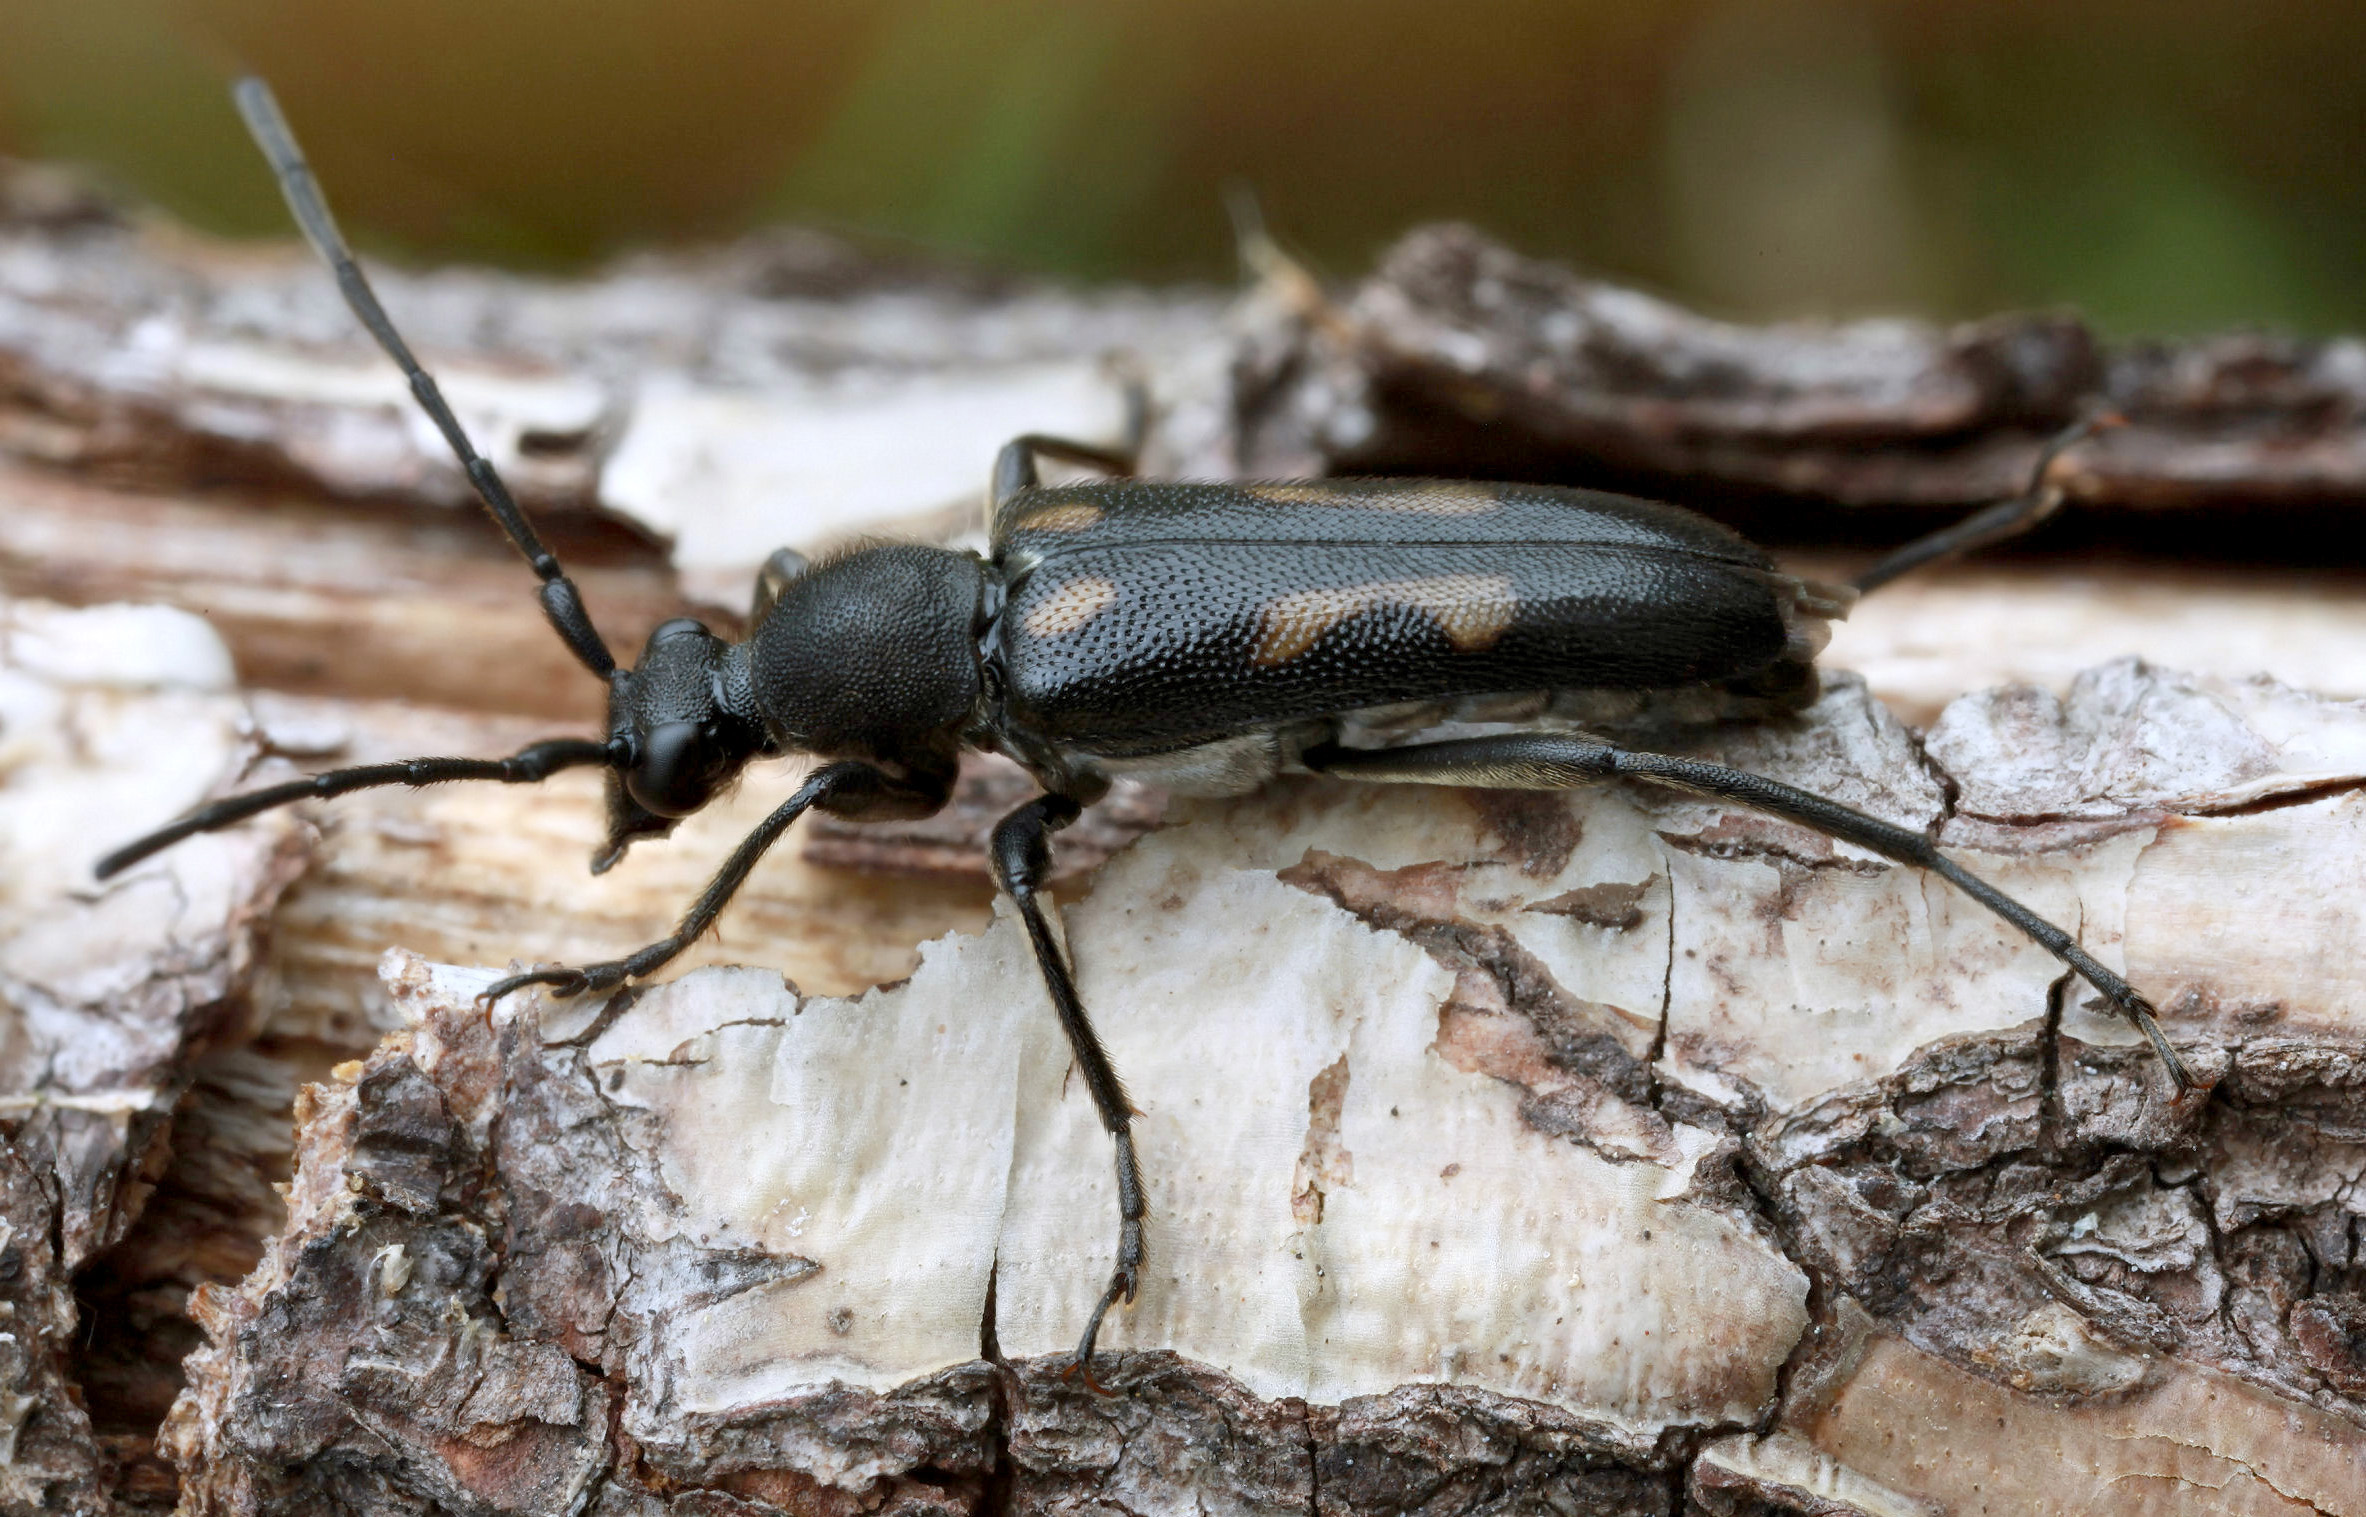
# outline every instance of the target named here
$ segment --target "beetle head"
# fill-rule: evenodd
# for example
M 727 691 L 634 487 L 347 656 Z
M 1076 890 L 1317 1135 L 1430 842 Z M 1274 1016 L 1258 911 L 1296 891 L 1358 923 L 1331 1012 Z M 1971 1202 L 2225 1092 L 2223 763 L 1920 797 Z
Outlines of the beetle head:
M 768 744 L 743 690 L 732 689 L 730 647 L 693 618 L 675 618 L 653 630 L 636 668 L 613 676 L 609 706 L 609 744 L 615 756 L 608 781 L 608 841 L 592 862 L 593 873 L 605 872 L 638 838 L 666 836 L 679 820 L 699 810 Z

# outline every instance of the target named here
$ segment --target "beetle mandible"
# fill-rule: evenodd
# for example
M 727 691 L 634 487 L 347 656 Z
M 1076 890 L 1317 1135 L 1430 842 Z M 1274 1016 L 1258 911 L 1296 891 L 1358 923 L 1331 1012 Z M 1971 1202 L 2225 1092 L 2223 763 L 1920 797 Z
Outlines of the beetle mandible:
M 515 973 L 488 988 L 489 1000 L 536 983 L 563 997 L 608 990 L 658 970 L 708 929 L 769 847 L 809 809 L 857 820 L 925 817 L 948 803 L 963 749 L 997 750 L 1024 766 L 1044 792 L 1000 821 L 991 838 L 993 876 L 1014 903 L 1076 1062 L 1114 1147 L 1120 1228 L 1114 1270 L 1083 1331 L 1073 1368 L 1087 1367 L 1107 1310 L 1133 1298 L 1143 1264 L 1146 1205 L 1125 1090 L 1091 1023 L 1040 901 L 1052 836 L 1126 774 L 1198 794 L 1242 793 L 1285 771 L 1373 782 L 1562 789 L 1628 776 L 1744 805 L 1939 875 L 2064 961 L 2141 1029 L 2180 1090 L 2193 1082 L 2144 998 L 2061 929 L 1941 854 L 1929 838 L 1786 784 L 1707 761 L 1624 747 L 1600 735 L 1640 717 L 1696 719 L 1781 714 L 1813 699 L 1826 627 L 1858 595 L 1915 566 L 2022 531 L 2061 504 L 2047 465 L 2093 423 L 2070 429 L 2044 450 L 2027 492 L 1900 549 L 1841 590 L 1786 575 L 1742 537 L 1674 505 L 1570 488 L 1403 479 L 1234 484 L 1135 481 L 1133 451 L 1025 435 L 1002 449 L 991 476 L 992 534 L 987 554 L 916 544 L 865 547 L 814 563 L 783 549 L 760 575 L 747 641 L 729 644 L 690 618 L 657 626 L 634 668 L 618 667 L 569 580 L 392 325 L 343 239 L 267 86 L 248 78 L 235 98 L 304 232 L 330 266 L 351 309 L 399 367 L 490 511 L 537 573 L 545 616 L 576 657 L 610 687 L 608 736 L 543 740 L 501 759 L 431 757 L 327 772 L 203 806 L 99 861 L 102 879 L 186 837 L 290 803 L 369 787 L 473 779 L 532 784 L 570 766 L 607 770 L 608 840 L 590 867 L 603 872 L 636 840 L 665 836 L 756 758 L 801 752 L 825 760 L 737 847 L 669 936 L 617 961 Z M 1500 716 L 1524 699 L 1525 731 L 1423 741 L 1417 728 L 1455 716 Z M 1045 487 L 1037 476 L 1044 457 L 1108 473 L 1104 482 Z

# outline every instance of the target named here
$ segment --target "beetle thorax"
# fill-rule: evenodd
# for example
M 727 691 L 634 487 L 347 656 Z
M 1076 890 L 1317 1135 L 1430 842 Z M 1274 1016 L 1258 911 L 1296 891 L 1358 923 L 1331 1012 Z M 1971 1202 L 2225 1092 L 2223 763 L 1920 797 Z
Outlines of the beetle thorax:
M 757 711 L 777 745 L 824 756 L 864 758 L 917 767 L 948 761 L 977 713 L 983 688 L 977 640 L 983 617 L 985 567 L 975 555 L 914 544 L 864 548 L 818 564 L 784 585 L 749 643 L 749 666 Z

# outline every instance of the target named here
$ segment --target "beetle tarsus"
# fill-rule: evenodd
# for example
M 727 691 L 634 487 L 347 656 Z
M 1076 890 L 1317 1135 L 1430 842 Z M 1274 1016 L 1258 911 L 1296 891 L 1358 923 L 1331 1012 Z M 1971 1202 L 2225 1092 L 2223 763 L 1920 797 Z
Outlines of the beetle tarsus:
M 1088 1346 L 1060 1375 L 1064 1382 L 1080 1378 L 1090 1391 L 1099 1396 L 1110 1396 L 1115 1394 L 1111 1389 L 1102 1385 L 1095 1377 L 1090 1366 Z
M 1121 1230 L 1120 1259 L 1108 1285 L 1092 1310 L 1073 1361 L 1063 1375 L 1063 1379 L 1081 1376 L 1085 1384 L 1097 1394 L 1112 1394 L 1094 1378 L 1092 1366 L 1098 1334 L 1108 1312 L 1121 1301 L 1130 1305 L 1136 1297 L 1139 1280 L 1139 1268 L 1144 1256 L 1141 1223 L 1139 1217 L 1126 1221 Z
M 2159 1024 L 2155 1010 L 2145 998 L 2131 990 L 2125 1000 L 2114 998 L 2114 1005 L 2135 1024 L 2167 1070 L 2179 1095 L 2197 1089 L 2200 1083 Z
M 551 998 L 568 999 L 605 986 L 596 977 L 596 971 L 620 967 L 612 964 L 577 967 L 559 967 L 521 972 L 496 982 L 480 994 L 479 1000 L 489 1005 L 520 989 L 537 984 L 548 986 Z M 623 976 L 618 974 L 606 984 L 621 983 Z
M 2026 533 L 2049 519 L 2067 499 L 2063 487 L 2052 477 L 2055 462 L 2070 449 L 2090 439 L 2096 432 L 2125 425 L 2125 418 L 2110 409 L 2094 409 L 2052 437 L 2041 448 L 2022 494 L 1982 509 L 1962 521 L 1923 536 L 1890 553 L 1851 582 L 1859 594 L 1868 593 L 1905 574 Z
M 1109 1310 L 1121 1302 L 1131 1306 L 1138 1292 L 1140 1269 L 1147 1255 L 1144 1225 L 1146 1211 L 1130 1130 L 1114 1134 L 1117 1147 L 1121 1222 L 1117 1261 L 1108 1284 L 1090 1315 L 1069 1373 L 1081 1372 L 1089 1386 L 1100 1389 L 1092 1379 L 1090 1365 L 1099 1331 Z

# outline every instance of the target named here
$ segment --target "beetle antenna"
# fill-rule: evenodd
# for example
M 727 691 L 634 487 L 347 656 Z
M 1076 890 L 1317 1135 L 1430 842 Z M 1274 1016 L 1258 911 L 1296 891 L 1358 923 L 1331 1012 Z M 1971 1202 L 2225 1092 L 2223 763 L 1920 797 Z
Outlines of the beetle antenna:
M 1319 279 L 1272 236 L 1253 186 L 1243 179 L 1227 183 L 1224 194 L 1240 266 L 1253 290 L 1270 291 L 1288 311 L 1338 339 L 1351 335 L 1347 317 L 1332 304 Z
M 604 680 L 617 672 L 615 659 L 589 618 L 576 587 L 523 514 L 491 462 L 478 453 L 432 377 L 417 360 L 385 312 L 338 227 L 312 171 L 266 82 L 252 75 L 236 82 L 233 98 L 252 136 L 273 168 L 287 204 L 307 239 L 330 267 L 349 307 L 406 377 L 415 400 L 440 431 L 481 500 L 542 580 L 538 597 L 548 620 L 578 660 Z
M 1284 257 L 1268 231 L 1259 198 L 1253 184 L 1243 178 L 1227 181 L 1222 191 L 1226 213 L 1231 225 L 1236 255 L 1243 273 L 1252 281 L 1263 277 L 1274 262 Z
M 560 769 L 593 765 L 615 767 L 625 760 L 618 740 L 555 739 L 535 743 L 508 757 L 496 759 L 427 757 L 335 770 L 208 803 L 165 826 L 111 852 L 94 865 L 94 875 L 102 880 L 195 834 L 223 829 L 263 812 L 303 800 L 331 797 L 362 789 L 400 784 L 416 787 L 458 780 L 481 779 L 517 784 L 539 783 Z

